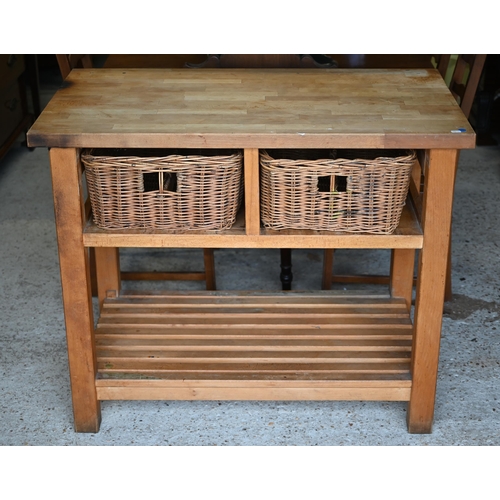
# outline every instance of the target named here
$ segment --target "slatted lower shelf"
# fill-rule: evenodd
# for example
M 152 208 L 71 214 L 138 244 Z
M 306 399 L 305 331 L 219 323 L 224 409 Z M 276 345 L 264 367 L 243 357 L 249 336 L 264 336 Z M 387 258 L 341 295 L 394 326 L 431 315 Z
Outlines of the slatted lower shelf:
M 329 292 L 313 293 L 288 292 L 271 294 L 247 293 L 202 292 L 194 294 L 187 293 L 156 296 L 127 296 L 105 300 L 96 331 L 96 347 L 98 371 L 96 383 L 98 399 L 107 399 L 324 400 L 409 400 L 411 387 L 410 366 L 412 335 L 412 325 L 404 300 L 387 297 L 341 295 Z

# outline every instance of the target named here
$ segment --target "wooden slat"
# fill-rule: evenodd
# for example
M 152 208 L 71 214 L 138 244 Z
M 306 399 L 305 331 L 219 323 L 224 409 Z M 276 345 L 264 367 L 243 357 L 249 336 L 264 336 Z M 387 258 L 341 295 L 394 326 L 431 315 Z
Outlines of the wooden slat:
M 106 308 L 106 318 L 126 317 L 143 318 L 155 318 L 168 316 L 172 318 L 196 318 L 208 315 L 212 318 L 224 317 L 228 318 L 237 317 L 244 318 L 253 317 L 258 313 L 260 317 L 269 317 L 278 318 L 282 317 L 291 318 L 312 317 L 321 318 L 334 316 L 347 318 L 353 316 L 370 317 L 374 316 L 381 317 L 405 317 L 405 310 L 400 307 L 377 309 L 362 306 L 356 307 L 343 307 L 332 310 L 326 305 L 320 308 L 303 307 L 296 305 L 292 307 L 274 307 L 270 309 L 261 306 L 237 307 L 231 307 L 219 306 L 215 311 L 213 307 L 206 307 L 199 306 L 195 311 L 191 308 L 182 306 L 174 307 L 156 307 L 125 309 L 119 308 Z
M 298 305 L 311 308 L 328 306 L 333 308 L 340 307 L 357 307 L 361 306 L 385 308 L 390 307 L 404 307 L 404 300 L 397 297 L 392 297 L 387 293 L 378 293 L 364 294 L 359 291 L 354 293 L 347 291 L 330 291 L 326 293 L 319 291 L 312 291 L 308 292 L 293 290 L 285 292 L 269 292 L 221 291 L 205 295 L 193 291 L 180 293 L 173 291 L 165 294 L 152 291 L 140 292 L 131 291 L 119 297 L 112 305 L 118 304 L 122 307 L 147 307 L 151 304 L 155 307 L 161 307 L 162 303 L 168 306 L 201 307 L 219 306 L 232 307 L 291 307 Z
M 209 371 L 200 369 L 188 369 L 189 367 L 182 366 L 171 370 L 131 370 L 125 374 L 118 370 L 108 369 L 99 373 L 99 377 L 96 382 L 104 379 L 110 385 L 118 381 L 132 382 L 140 380 L 154 382 L 164 380 L 180 383 L 185 382 L 210 384 L 214 382 L 222 382 L 229 387 L 244 386 L 249 382 L 259 382 L 259 386 L 266 387 L 277 386 L 293 381 L 306 383 L 310 381 L 330 383 L 338 382 L 369 381 L 382 382 L 386 381 L 397 382 L 410 382 L 409 372 L 406 366 L 398 368 L 393 366 L 384 366 L 384 370 L 361 370 L 359 365 L 332 369 L 314 369 L 310 367 L 305 367 L 292 369 L 284 367 L 278 369 L 271 367 L 261 368 L 257 371 L 242 370 L 240 366 Z
M 410 378 L 394 380 L 382 379 L 378 380 L 367 377 L 362 379 L 352 380 L 309 380 L 305 381 L 301 380 L 284 380 L 280 381 L 272 380 L 244 380 L 246 387 L 288 387 L 316 389 L 319 388 L 364 388 L 368 387 L 377 388 L 411 388 L 411 382 Z M 242 380 L 185 380 L 159 379 L 155 380 L 147 379 L 111 379 L 103 377 L 96 380 L 96 387 L 144 387 L 144 386 L 169 388 L 176 387 L 196 388 L 203 387 L 223 388 L 238 387 L 242 386 Z
M 262 305 L 252 304 L 246 305 L 242 304 L 218 305 L 211 304 L 207 305 L 197 305 L 196 309 L 187 305 L 169 306 L 166 303 L 158 306 L 152 305 L 148 305 L 140 307 L 106 307 L 107 316 L 119 314 L 120 316 L 131 315 L 139 317 L 151 317 L 157 315 L 180 315 L 189 317 L 193 315 L 212 314 L 239 315 L 260 313 L 261 314 L 272 314 L 275 318 L 279 315 L 285 315 L 289 317 L 294 314 L 301 315 L 325 315 L 373 314 L 389 316 L 404 314 L 404 306 L 387 306 L 383 308 L 376 308 L 371 305 L 362 305 L 350 307 L 346 305 L 338 305 L 334 307 L 324 304 L 317 306 L 306 306 L 294 305 L 290 307 L 275 305 L 268 307 Z
M 264 346 L 250 346 L 253 348 L 233 347 L 224 349 L 219 346 L 215 347 L 195 348 L 188 349 L 180 347 L 172 348 L 156 346 L 144 346 L 140 348 L 136 346 L 102 346 L 98 348 L 100 362 L 109 362 L 114 359 L 121 361 L 134 362 L 136 358 L 140 358 L 146 365 L 183 362 L 183 363 L 202 362 L 218 363 L 245 362 L 249 360 L 253 363 L 271 363 L 277 361 L 281 363 L 298 362 L 321 363 L 338 358 L 344 362 L 353 362 L 359 358 L 366 362 L 381 362 L 391 361 L 406 362 L 411 348 L 399 346 L 359 347 L 332 347 L 316 346 L 308 348 L 303 346 L 299 349 L 293 349 L 289 347 Z
M 213 337 L 221 334 L 226 338 L 251 338 L 256 335 L 286 336 L 314 338 L 322 338 L 334 334 L 341 334 L 355 336 L 364 336 L 363 331 L 373 332 L 373 335 L 385 335 L 388 330 L 392 332 L 411 332 L 412 325 L 409 321 L 404 323 L 366 323 L 362 324 L 354 322 L 350 324 L 289 324 L 285 323 L 269 325 L 263 324 L 239 324 L 232 329 L 223 329 L 220 324 L 181 325 L 177 324 L 156 324 L 100 323 L 99 332 L 112 334 L 118 332 L 131 332 L 135 334 L 154 335 L 181 335 L 186 338 L 194 338 Z
M 178 296 L 173 296 L 169 299 L 139 298 L 131 300 L 122 296 L 110 303 L 105 303 L 104 308 L 109 312 L 116 310 L 133 313 L 162 310 L 166 312 L 177 312 L 197 310 L 209 311 L 214 309 L 239 310 L 243 311 L 255 308 L 278 313 L 299 307 L 305 311 L 321 312 L 323 310 L 334 311 L 338 312 L 363 309 L 367 310 L 392 311 L 400 311 L 405 309 L 405 302 L 401 300 L 386 300 L 376 303 L 373 299 L 365 298 L 355 298 L 356 304 L 350 299 L 343 301 L 338 300 L 334 301 L 312 296 L 312 298 L 298 296 L 287 298 L 283 297 L 278 300 L 266 298 L 245 299 L 239 295 L 233 298 L 227 296 L 221 300 L 216 297 L 211 297 L 207 300 L 202 297 L 193 296 L 192 300 L 187 300 Z
M 395 351 L 402 352 L 411 350 L 411 341 L 379 340 L 371 341 L 363 340 L 355 342 L 351 339 L 342 341 L 332 341 L 328 342 L 308 340 L 300 342 L 292 341 L 286 342 L 281 338 L 279 342 L 266 339 L 243 342 L 241 340 L 229 342 L 223 342 L 212 339 L 197 340 L 186 343 L 184 339 L 176 340 L 163 338 L 159 339 L 147 339 L 141 338 L 137 339 L 114 339 L 112 335 L 107 338 L 100 337 L 97 343 L 98 349 L 101 354 L 107 352 L 110 356 L 114 351 L 122 355 L 129 351 L 137 353 L 154 350 L 152 354 L 176 351 L 190 352 L 221 351 L 233 352 L 238 351 L 245 352 L 257 348 L 262 351 L 291 352 L 304 352 L 311 351 L 315 352 L 340 351 Z
M 347 401 L 352 400 L 409 401 L 411 388 L 402 387 L 344 388 L 340 387 L 313 389 L 309 388 L 250 388 L 245 386 L 234 388 L 198 388 L 194 389 L 181 387 L 163 388 L 145 386 L 141 387 L 127 387 L 101 386 L 96 388 L 100 400 L 239 400 L 285 400 L 289 401 L 302 400 L 326 401 L 337 400 Z
M 354 326 L 373 324 L 379 324 L 387 326 L 394 324 L 399 324 L 402 320 L 398 318 L 380 318 L 368 316 L 364 316 L 353 315 L 348 318 L 337 318 L 333 317 L 314 318 L 314 322 L 311 322 L 311 317 L 288 318 L 286 316 L 272 320 L 270 316 L 265 317 L 253 316 L 247 319 L 236 316 L 228 319 L 228 315 L 221 315 L 220 317 L 212 318 L 208 324 L 206 317 L 194 318 L 173 318 L 169 323 L 167 317 L 161 324 L 164 326 L 192 328 L 198 326 L 205 329 L 218 328 L 224 330 L 231 330 L 235 328 L 256 328 L 263 327 L 268 328 L 271 321 L 275 328 L 290 328 L 290 322 L 294 322 L 293 327 L 308 326 L 312 329 L 316 329 L 324 325 L 329 325 L 335 322 L 338 324 L 345 324 L 344 320 L 348 319 L 350 325 Z M 157 325 L 162 318 L 152 318 L 149 323 L 139 318 L 127 318 L 127 325 L 139 325 L 146 327 L 149 325 Z M 119 324 L 119 319 L 108 318 L 106 316 L 101 322 L 109 321 Z M 408 325 L 410 320 L 407 317 L 403 319 Z
M 237 376 L 242 377 L 246 375 L 247 379 L 270 380 L 279 380 L 288 376 L 301 376 L 300 380 L 307 380 L 315 375 L 317 379 L 324 380 L 349 379 L 356 379 L 364 374 L 374 376 L 391 375 L 408 376 L 408 363 L 403 362 L 385 363 L 356 363 L 348 362 L 342 363 L 326 363 L 314 365 L 302 363 L 302 367 L 296 363 L 280 364 L 276 363 L 263 365 L 245 363 L 235 364 L 220 364 L 214 363 L 209 367 L 201 365 L 175 363 L 146 367 L 138 363 L 124 363 L 119 366 L 115 366 L 110 363 L 99 366 L 99 374 L 114 374 L 121 378 L 126 378 L 134 375 L 138 378 L 161 378 L 168 375 L 176 379 L 183 378 L 189 378 L 193 375 L 197 375 L 202 379 L 233 379 Z
M 105 300 L 96 332 L 98 375 L 97 385 L 99 397 L 103 399 L 212 399 L 371 399 L 408 400 L 411 386 L 410 377 L 412 326 L 404 300 L 395 298 L 312 293 L 253 293 L 196 292 L 185 295 L 173 293 L 166 296 L 128 296 Z M 334 385 L 350 381 L 359 384 L 354 386 Z M 162 380 L 168 385 L 153 385 Z M 319 387 L 318 382 L 331 384 Z M 147 385 L 133 385 L 139 381 Z
M 400 345 L 411 346 L 411 330 L 400 334 L 370 335 L 353 334 L 349 335 L 296 335 L 292 336 L 286 335 L 250 335 L 246 336 L 238 335 L 208 335 L 204 336 L 196 335 L 164 335 L 136 334 L 96 333 L 96 344 L 111 346 L 118 345 L 125 346 L 129 345 L 136 346 L 146 345 L 171 346 L 194 346 L 198 347 L 205 346 L 257 346 L 273 345 L 290 346 L 363 346 L 368 345 L 373 346 L 380 345 L 395 346 Z

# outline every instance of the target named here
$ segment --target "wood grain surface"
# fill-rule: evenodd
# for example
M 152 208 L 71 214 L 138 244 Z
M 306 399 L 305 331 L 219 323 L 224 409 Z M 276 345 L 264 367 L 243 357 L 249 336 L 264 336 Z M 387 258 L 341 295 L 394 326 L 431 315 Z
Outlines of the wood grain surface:
M 272 294 L 243 294 L 207 293 L 203 294 L 174 294 L 162 296 L 136 296 L 105 300 L 96 333 L 96 343 L 99 371 L 96 386 L 101 399 L 129 398 L 134 399 L 365 399 L 408 400 L 411 386 L 409 373 L 411 350 L 412 326 L 404 300 L 380 297 L 282 293 Z
M 376 148 L 474 148 L 475 134 L 437 70 L 351 69 L 298 69 L 213 69 L 82 69 L 73 71 L 28 133 L 29 146 L 68 147 L 144 147 L 311 148 L 337 147 Z M 451 132 L 464 128 L 462 133 Z

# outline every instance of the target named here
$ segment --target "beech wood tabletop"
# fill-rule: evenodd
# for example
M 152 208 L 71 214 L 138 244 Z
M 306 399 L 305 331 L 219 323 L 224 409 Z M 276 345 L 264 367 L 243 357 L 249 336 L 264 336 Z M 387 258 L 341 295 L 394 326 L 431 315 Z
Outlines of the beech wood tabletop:
M 475 134 L 437 70 L 431 69 L 177 69 L 99 69 L 73 70 L 28 133 L 28 145 L 34 147 L 149 147 L 308 148 L 328 147 L 387 148 L 447 148 L 466 149 L 475 147 Z

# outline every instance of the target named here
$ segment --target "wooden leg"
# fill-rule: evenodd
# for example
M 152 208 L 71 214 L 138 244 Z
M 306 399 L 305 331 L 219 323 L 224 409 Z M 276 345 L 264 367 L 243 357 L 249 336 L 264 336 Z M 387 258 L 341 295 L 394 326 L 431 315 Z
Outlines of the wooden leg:
M 104 299 L 111 293 L 115 296 L 119 295 L 121 287 L 119 252 L 119 248 L 109 248 L 97 247 L 95 249 L 96 271 L 98 295 L 100 308 L 102 308 Z
M 329 290 L 331 289 L 333 270 L 333 265 L 334 249 L 325 249 L 324 252 L 323 268 L 322 283 L 322 290 Z
M 91 282 L 91 292 L 93 297 L 98 297 L 97 278 L 96 263 L 95 254 L 95 250 L 94 248 L 90 248 L 88 249 L 89 255 Z
M 390 289 L 390 292 L 393 297 L 401 297 L 405 299 L 408 310 L 410 310 L 412 297 L 415 254 L 415 249 L 394 249 L 391 253 Z
M 447 302 L 452 301 L 452 285 L 451 278 L 452 256 L 452 245 L 451 230 L 450 232 L 450 239 L 449 244 L 448 257 L 446 273 L 445 299 L 443 299 Z
M 292 270 L 291 249 L 280 249 L 280 257 L 281 261 L 280 264 L 281 269 L 280 278 L 282 285 L 282 290 L 291 290 L 291 285 L 293 278 Z
M 429 167 L 425 177 L 422 223 L 424 234 L 423 245 L 419 257 L 419 268 L 417 276 L 417 293 L 415 309 L 414 332 L 412 351 L 412 387 L 407 416 L 409 433 L 431 433 L 432 427 L 435 399 L 444 295 L 453 198 L 453 191 L 457 159 L 457 150 L 430 150 Z
M 451 301 L 452 299 L 452 268 L 452 231 L 450 226 L 450 235 L 449 242 L 448 257 L 446 274 L 445 297 L 445 301 Z M 458 168 L 459 154 L 457 154 L 456 163 Z
M 214 249 L 204 249 L 204 260 L 205 272 L 206 290 L 216 290 L 215 268 L 214 255 Z
M 67 149 L 53 148 L 49 151 L 52 177 L 56 225 L 66 330 L 69 366 L 73 405 L 75 431 L 80 432 L 98 432 L 101 418 L 100 404 L 96 394 L 95 380 L 96 376 L 96 363 L 92 304 L 90 280 L 89 257 L 88 251 L 83 245 L 83 230 L 85 219 L 85 213 L 78 155 L 77 149 Z

